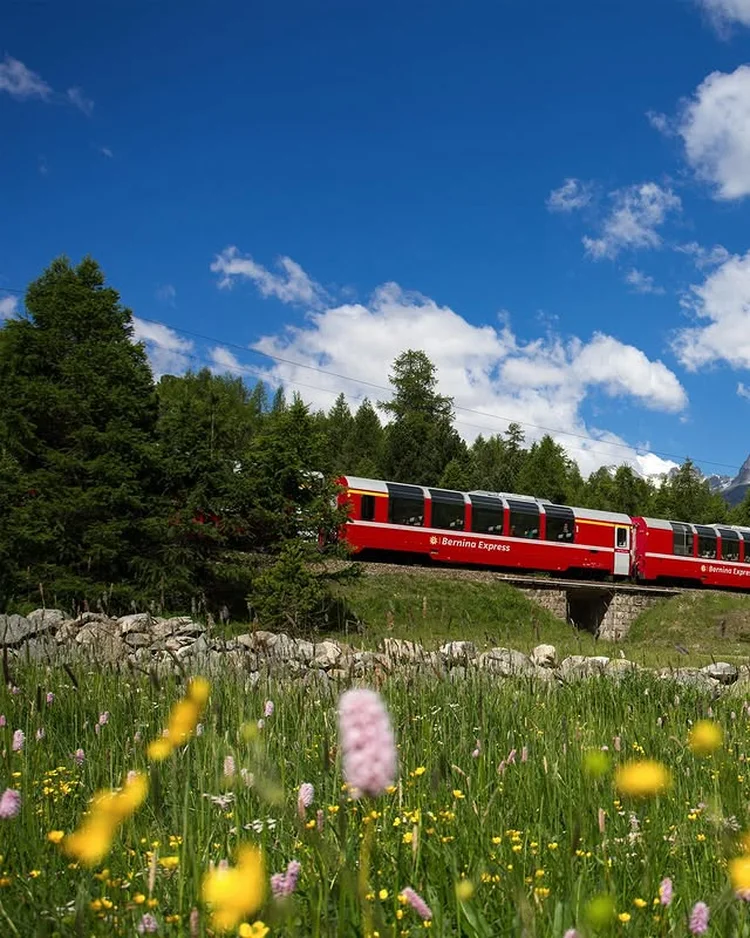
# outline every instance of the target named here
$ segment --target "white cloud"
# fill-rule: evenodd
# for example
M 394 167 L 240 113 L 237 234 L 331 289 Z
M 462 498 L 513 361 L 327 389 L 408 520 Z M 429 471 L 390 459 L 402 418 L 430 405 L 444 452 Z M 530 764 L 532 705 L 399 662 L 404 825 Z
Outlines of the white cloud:
M 551 192 L 546 202 L 549 211 L 568 212 L 582 208 L 590 203 L 592 196 L 590 184 L 583 183 L 575 178 L 567 178 L 561 187 Z
M 547 427 L 578 463 L 584 475 L 602 465 L 627 461 L 642 471 L 659 459 L 653 454 L 641 453 L 611 432 L 588 426 L 581 415 L 581 407 L 594 389 L 613 397 L 627 397 L 648 408 L 676 413 L 687 406 L 687 395 L 676 377 L 661 361 L 650 361 L 643 352 L 608 335 L 596 334 L 587 343 L 575 338 L 567 343 L 553 335 L 524 344 L 515 337 L 507 321 L 497 327 L 473 325 L 449 308 L 419 294 L 406 292 L 393 282 L 379 287 L 367 303 L 346 302 L 309 312 L 305 327 L 289 326 L 281 333 L 263 336 L 251 348 L 289 361 L 272 363 L 258 375 L 277 387 L 281 383 L 299 391 L 312 406 L 328 409 L 339 392 L 344 391 L 353 407 L 366 395 L 372 400 L 388 399 L 387 376 L 397 355 L 409 346 L 423 349 L 437 367 L 440 391 L 455 398 L 457 430 L 470 442 L 481 432 L 487 435 L 504 431 L 511 420 L 522 421 L 528 442 L 541 438 Z
M 742 382 L 739 382 L 737 386 L 737 395 L 750 401 L 750 388 Z
M 649 110 L 646 114 L 647 119 L 653 128 L 667 137 L 674 135 L 674 129 L 671 121 L 665 114 Z
M 18 301 L 16 297 L 12 296 L 4 296 L 0 298 L 0 320 L 11 318 L 15 316 L 18 310 Z
M 695 242 L 675 246 L 675 251 L 692 256 L 695 266 L 701 270 L 722 264 L 731 256 L 729 251 L 721 245 L 715 245 L 709 249 L 702 246 Z
M 710 16 L 716 26 L 720 28 L 734 21 L 746 26 L 750 26 L 750 0 L 696 0 Z
M 641 294 L 664 294 L 664 289 L 656 284 L 653 277 L 644 273 L 638 269 L 632 268 L 625 277 L 625 282 L 633 287 L 634 292 Z
M 692 371 L 715 362 L 723 361 L 736 368 L 750 368 L 750 250 L 744 256 L 732 255 L 719 267 L 709 274 L 702 284 L 690 286 L 690 292 L 683 300 L 684 307 L 693 312 L 698 320 L 706 320 L 708 324 L 692 326 L 679 330 L 673 341 L 673 348 L 682 364 Z
M 180 374 L 193 366 L 193 355 L 194 343 L 190 340 L 182 338 L 173 330 L 164 325 L 147 321 L 133 315 L 134 341 L 144 341 L 154 376 L 157 381 L 163 374 Z
M 244 278 L 253 281 L 263 296 L 273 296 L 285 303 L 306 305 L 313 307 L 319 306 L 325 298 L 324 290 L 309 277 L 299 264 L 285 256 L 279 258 L 278 265 L 281 269 L 282 274 L 274 274 L 264 267 L 254 261 L 250 255 L 240 255 L 236 246 L 229 246 L 219 254 L 211 265 L 211 271 L 220 274 L 219 284 L 221 288 L 231 287 L 235 278 Z
M 175 306 L 176 292 L 176 288 L 171 284 L 167 283 L 159 286 L 156 291 L 156 298 L 162 302 L 166 303 L 172 306 Z
M 614 207 L 602 226 L 602 233 L 600 238 L 583 237 L 583 242 L 587 253 L 595 259 L 616 257 L 621 250 L 640 248 L 658 248 L 662 241 L 656 229 L 664 223 L 668 213 L 681 211 L 681 199 L 671 191 L 651 181 L 617 190 L 611 194 L 614 201 Z
M 67 96 L 70 102 L 88 116 L 93 113 L 94 103 L 92 100 L 86 97 L 81 89 L 77 87 L 72 87 L 67 90 Z
M 37 74 L 29 69 L 21 61 L 6 55 L 4 61 L 0 63 L 0 91 L 5 91 L 13 97 L 22 100 L 35 97 L 47 101 L 53 93 L 51 87 Z
M 101 154 L 109 159 L 113 158 L 113 151 L 107 147 L 103 146 L 99 148 Z
M 699 177 L 715 186 L 714 198 L 726 200 L 737 199 L 750 194 L 750 66 L 742 65 L 731 73 L 713 72 L 699 85 L 693 98 L 683 107 L 678 130 L 684 142 L 687 161 Z
M 71 87 L 64 94 L 55 92 L 51 86 L 22 62 L 6 54 L 5 58 L 0 64 L 0 92 L 4 91 L 19 100 L 37 98 L 47 102 L 58 101 L 66 101 L 89 115 L 93 112 L 94 103 L 91 99 L 87 98 L 79 87 Z
M 212 362 L 212 366 L 211 370 L 215 373 L 224 373 L 228 372 L 235 375 L 244 375 L 253 370 L 247 367 L 242 365 L 233 353 L 225 347 L 221 346 L 216 346 L 210 350 L 210 357 Z

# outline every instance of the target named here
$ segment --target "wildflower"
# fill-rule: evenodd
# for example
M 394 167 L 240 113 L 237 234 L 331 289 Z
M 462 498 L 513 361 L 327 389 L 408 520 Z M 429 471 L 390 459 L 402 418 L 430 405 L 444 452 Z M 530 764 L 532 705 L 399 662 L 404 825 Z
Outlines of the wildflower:
M 704 902 L 700 901 L 695 904 L 692 911 L 689 922 L 689 930 L 694 935 L 702 935 L 707 931 L 709 919 L 709 908 Z
M 653 760 L 644 760 L 627 763 L 618 767 L 615 779 L 616 788 L 621 793 L 635 797 L 645 797 L 657 794 L 666 790 L 671 784 L 671 777 L 669 771 L 663 764 Z
M 474 893 L 474 887 L 472 882 L 467 879 L 460 879 L 455 885 L 455 892 L 459 901 L 467 901 L 473 897 Z
M 709 755 L 721 747 L 723 743 L 723 732 L 721 727 L 715 722 L 711 720 L 700 720 L 691 729 L 688 736 L 688 743 L 692 751 L 698 755 Z
M 344 777 L 354 798 L 359 797 L 364 793 L 374 797 L 384 792 L 394 781 L 397 765 L 397 758 L 394 736 L 387 711 L 379 694 L 369 689 L 351 689 L 342 695 L 339 702 L 339 728 L 342 752 Z
M 324 827 L 324 813 L 322 809 L 318 809 L 316 813 L 316 824 L 318 832 L 322 834 Z
M 149 913 L 145 913 L 142 917 L 137 929 L 140 934 L 149 933 L 154 933 L 158 931 L 158 923 L 154 916 Z
M 98 725 L 102 726 L 106 725 L 109 721 L 110 714 L 108 710 L 99 714 Z
M 19 813 L 21 804 L 21 793 L 15 789 L 7 788 L 0 797 L 0 818 L 5 819 L 14 817 Z
M 278 899 L 287 897 L 292 895 L 295 890 L 301 868 L 299 861 L 293 860 L 288 863 L 286 873 L 279 873 L 271 875 L 271 886 L 274 897 Z
M 5 727 L 7 724 L 7 720 L 4 714 L 0 714 L 0 727 Z
M 476 745 L 475 749 L 471 753 L 472 758 L 477 759 L 480 754 L 481 748 L 481 744 L 479 739 L 476 740 Z
M 621 923 L 627 924 L 631 919 L 630 913 L 624 912 L 618 914 L 618 918 Z
M 85 757 L 84 751 L 81 747 L 75 751 L 74 756 L 75 761 L 79 765 L 83 764 Z
M 17 729 L 13 734 L 12 743 L 12 751 L 21 751 L 23 747 L 25 739 L 25 734 L 21 729 Z
M 522 748 L 521 753 L 521 762 L 525 764 L 528 760 L 528 748 L 525 744 Z
M 45 734 L 44 728 L 40 726 L 36 731 L 35 737 L 37 741 L 39 741 L 44 738 Z
M 148 789 L 148 780 L 145 774 L 140 773 L 128 780 L 120 791 L 102 791 L 96 794 L 92 801 L 91 807 L 77 830 L 65 838 L 62 845 L 65 852 L 87 866 L 96 865 L 109 852 L 113 838 L 120 824 L 135 813 L 145 799 Z
M 223 774 L 226 779 L 232 779 L 234 776 L 236 771 L 234 758 L 230 755 L 225 757 L 223 767 Z
M 257 728 L 261 730 L 264 728 L 265 724 L 265 720 L 261 718 L 257 722 Z
M 314 796 L 314 787 L 310 782 L 305 782 L 300 786 L 298 796 L 298 812 L 301 818 L 305 818 L 305 810 L 312 803 Z
M 272 700 L 266 700 L 264 708 L 264 717 L 268 718 L 273 715 L 274 711 L 274 704 Z
M 235 867 L 216 868 L 205 874 L 203 881 L 203 898 L 212 908 L 212 921 L 215 928 L 224 931 L 237 928 L 242 918 L 252 915 L 263 903 L 265 888 L 264 860 L 261 851 L 256 847 L 244 844 L 239 850 L 237 863 Z
M 47 833 L 47 840 L 53 844 L 57 844 L 61 842 L 64 837 L 64 832 L 61 830 L 53 830 Z
M 201 677 L 195 677 L 189 683 L 186 695 L 174 705 L 171 711 L 167 728 L 162 736 L 152 741 L 148 750 L 149 759 L 160 761 L 168 757 L 176 747 L 183 745 L 194 731 L 196 727 L 203 708 L 208 698 L 210 686 L 207 680 Z
M 733 889 L 738 897 L 750 902 L 750 855 L 745 855 L 735 858 L 729 862 L 729 872 Z
M 240 927 L 238 933 L 241 938 L 266 938 L 270 929 L 262 921 L 258 920 L 251 925 L 247 923 L 243 923 Z
M 579 938 L 579 935 L 575 928 L 567 929 L 564 935 L 563 938 Z
M 672 901 L 673 886 L 672 881 L 669 877 L 665 877 L 662 881 L 659 887 L 659 891 L 660 903 L 665 906 L 669 906 Z
M 52 704 L 55 698 L 55 696 L 53 692 L 47 692 L 46 697 L 46 702 L 48 705 Z
M 410 887 L 407 887 L 403 889 L 401 894 L 411 906 L 424 921 L 428 921 L 432 919 L 432 911 L 421 896 Z

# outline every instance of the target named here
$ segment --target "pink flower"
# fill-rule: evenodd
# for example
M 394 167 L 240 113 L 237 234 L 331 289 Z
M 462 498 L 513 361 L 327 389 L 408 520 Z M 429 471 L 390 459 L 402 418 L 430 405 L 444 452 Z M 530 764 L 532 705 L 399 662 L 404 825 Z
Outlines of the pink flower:
M 264 717 L 268 718 L 273 715 L 274 711 L 274 704 L 272 700 L 266 700 L 264 708 Z
M 137 927 L 137 929 L 140 934 L 149 933 L 156 933 L 158 930 L 158 923 L 154 916 L 149 913 L 145 913 Z
M 704 902 L 700 901 L 694 905 L 689 922 L 689 928 L 691 933 L 695 935 L 702 935 L 707 931 L 709 919 L 709 908 Z
M 566 931 L 563 938 L 579 938 L 578 933 L 575 928 L 571 928 Z
M 271 876 L 271 886 L 272 892 L 275 898 L 285 898 L 292 895 L 295 890 L 301 868 L 299 861 L 293 860 L 288 863 L 286 873 L 276 873 Z
M 12 751 L 21 751 L 23 747 L 25 739 L 25 736 L 22 730 L 18 729 L 13 733 L 12 746 Z
M 480 754 L 481 748 L 481 744 L 479 739 L 476 740 L 476 745 L 475 749 L 471 752 L 472 758 L 477 759 Z
M 421 896 L 410 887 L 407 887 L 402 890 L 402 894 L 411 906 L 423 920 L 430 920 L 432 917 L 432 911 Z
M 673 885 L 672 881 L 669 877 L 665 877 L 662 881 L 659 887 L 659 891 L 660 901 L 662 905 L 667 906 L 671 905 Z
M 305 782 L 300 786 L 298 796 L 298 812 L 301 818 L 305 818 L 305 810 L 312 803 L 314 796 L 314 787 L 310 782 Z
M 6 718 L 4 714 L 0 714 L 0 727 L 4 727 L 8 724 Z
M 234 758 L 230 755 L 225 757 L 223 767 L 223 773 L 226 779 L 230 779 L 234 777 L 236 771 Z
M 110 715 L 108 711 L 99 714 L 98 725 L 102 726 L 108 723 Z
M 47 692 L 46 697 L 46 701 L 48 705 L 52 704 L 55 698 L 55 696 L 53 692 Z
M 521 756 L 521 761 L 522 763 L 526 763 L 528 759 L 528 749 L 527 745 L 522 747 Z
M 19 813 L 21 804 L 21 793 L 15 789 L 7 788 L 0 797 L 0 818 L 5 819 L 14 817 Z
M 84 751 L 81 747 L 75 751 L 74 756 L 75 761 L 79 765 L 83 764 L 85 757 Z
M 373 690 L 359 688 L 346 691 L 339 700 L 339 731 L 341 743 L 344 779 L 350 787 L 352 796 L 358 798 L 364 793 L 374 797 L 380 794 L 393 784 L 397 768 L 397 756 L 394 736 L 389 717 L 381 697 Z
M 318 832 L 322 834 L 324 827 L 324 812 L 319 808 L 316 813 L 316 824 Z

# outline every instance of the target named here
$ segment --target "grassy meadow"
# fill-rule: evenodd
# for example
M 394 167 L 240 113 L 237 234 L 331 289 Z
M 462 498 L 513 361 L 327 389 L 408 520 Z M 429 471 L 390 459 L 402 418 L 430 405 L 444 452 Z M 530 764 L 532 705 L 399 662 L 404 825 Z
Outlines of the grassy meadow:
M 186 696 L 185 682 L 132 673 L 101 673 L 80 669 L 18 670 L 0 691 L 2 762 L 0 788 L 0 934 L 28 938 L 67 936 L 349 935 L 554 936 L 577 935 L 690 936 L 689 917 L 697 901 L 710 907 L 709 936 L 750 935 L 750 906 L 734 893 L 726 863 L 743 854 L 743 835 L 750 830 L 750 718 L 744 697 L 731 696 L 715 701 L 647 675 L 549 688 L 479 675 L 455 681 L 402 676 L 388 679 L 379 689 L 396 733 L 398 770 L 394 785 L 376 796 L 350 797 L 342 772 L 336 705 L 344 688 L 319 684 L 251 682 L 242 674 L 214 676 L 197 728 L 180 744 L 157 755 L 150 744 L 184 716 L 174 705 Z M 640 796 L 617 788 L 617 767 L 645 759 L 660 761 L 670 773 L 670 787 Z M 710 755 L 695 754 L 687 743 L 692 722 L 711 718 L 723 731 L 723 744 Z M 95 793 L 124 786 L 121 794 L 83 818 Z M 224 860 L 231 870 L 223 887 L 205 877 Z M 234 910 L 222 931 L 213 917 L 223 898 Z M 131 798 L 127 772 L 143 773 L 143 795 Z M 275 898 L 269 878 L 287 872 L 286 897 Z M 103 837 L 94 819 L 107 809 L 117 822 Z M 261 854 L 234 868 L 241 845 L 257 846 Z M 649 786 L 648 767 L 635 781 Z

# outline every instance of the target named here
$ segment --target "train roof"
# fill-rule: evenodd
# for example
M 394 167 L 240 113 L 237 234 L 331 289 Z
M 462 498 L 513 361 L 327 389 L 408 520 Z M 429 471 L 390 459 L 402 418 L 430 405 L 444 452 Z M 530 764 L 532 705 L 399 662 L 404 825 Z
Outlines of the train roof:
M 692 533 L 697 533 L 698 529 L 709 528 L 720 535 L 722 529 L 732 531 L 740 535 L 744 535 L 746 539 L 750 538 L 750 527 L 730 524 L 716 523 L 704 525 L 685 522 L 681 522 L 655 518 L 643 517 L 642 520 L 646 523 L 647 527 L 660 530 L 667 530 L 671 532 L 674 530 L 674 525 L 687 527 Z

